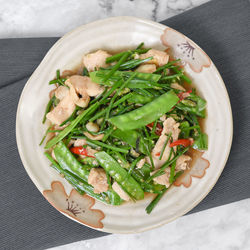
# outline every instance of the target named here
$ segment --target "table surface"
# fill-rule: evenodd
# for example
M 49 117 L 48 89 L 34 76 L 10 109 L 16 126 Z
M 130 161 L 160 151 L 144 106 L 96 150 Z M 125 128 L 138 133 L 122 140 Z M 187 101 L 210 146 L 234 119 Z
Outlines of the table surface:
M 19 37 L 32 37 L 61 36 L 72 29 L 83 24 L 99 19 L 114 16 L 129 15 L 160 21 L 197 6 L 209 0 L 95 0 L 87 1 L 73 0 L 69 1 L 63 0 L 39 0 L 35 1 L 29 0 L 14 0 L 10 1 L 0 0 L 0 38 Z M 224 249 L 239 250 L 250 249 L 250 207 L 250 199 L 241 201 L 186 216 L 159 228 L 143 233 L 131 235 L 112 235 L 97 239 L 78 242 L 58 247 L 53 248 L 53 250 L 85 249 L 120 250 L 125 250 L 134 249 L 138 250 L 155 249 L 187 250 Z

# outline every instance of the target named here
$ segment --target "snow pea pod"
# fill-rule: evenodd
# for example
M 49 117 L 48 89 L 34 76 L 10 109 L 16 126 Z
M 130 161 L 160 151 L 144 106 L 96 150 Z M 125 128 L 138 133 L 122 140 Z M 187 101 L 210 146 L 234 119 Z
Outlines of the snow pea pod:
M 153 97 L 146 96 L 136 93 L 132 93 L 131 97 L 128 100 L 129 103 L 144 104 L 145 104 L 153 100 Z
M 85 169 L 83 165 L 78 161 L 76 159 L 70 151 L 62 141 L 61 141 L 55 146 L 54 151 L 54 153 L 58 163 L 64 170 L 68 170 L 69 172 L 73 173 L 87 182 L 88 180 L 89 171 Z
M 137 200 L 143 199 L 144 197 L 144 193 L 141 187 L 140 186 L 132 176 L 130 176 L 126 170 L 120 166 L 118 162 L 112 157 L 110 155 L 103 151 L 95 153 L 96 160 L 97 159 L 100 164 L 111 177 L 118 182 L 126 192 Z
M 52 164 L 52 166 L 58 173 L 63 174 L 64 178 L 81 194 L 83 194 L 85 193 L 91 196 L 92 197 L 97 199 L 105 203 L 109 203 L 113 205 L 120 205 L 119 200 L 114 198 L 111 200 L 112 199 L 107 199 L 109 196 L 109 194 L 103 193 L 103 195 L 94 193 L 93 188 L 93 187 L 86 182 L 84 180 L 73 174 L 71 172 L 64 169 L 56 162 L 48 152 L 44 152 L 45 156 L 49 159 Z M 114 203 L 116 204 L 112 204 L 112 202 Z
M 134 148 L 136 149 L 137 145 L 137 141 L 140 136 L 141 136 L 137 131 L 133 130 L 129 130 L 123 131 L 119 129 L 115 129 L 111 135 L 111 136 L 119 139 L 125 142 L 130 145 Z M 144 144 L 140 142 L 138 148 L 141 153 L 146 154 L 147 154 L 147 150 Z
M 115 126 L 121 130 L 131 130 L 139 128 L 148 124 L 156 120 L 169 111 L 170 111 L 170 109 L 176 105 L 179 100 L 179 99 L 175 93 L 171 90 L 166 93 L 155 99 L 151 102 L 139 108 L 119 116 L 115 116 L 109 119 L 110 122 Z

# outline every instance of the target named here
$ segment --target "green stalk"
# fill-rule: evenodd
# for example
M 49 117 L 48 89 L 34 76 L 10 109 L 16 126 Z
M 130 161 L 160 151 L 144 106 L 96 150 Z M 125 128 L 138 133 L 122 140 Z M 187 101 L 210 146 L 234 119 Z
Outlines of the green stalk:
M 117 63 L 115 66 L 114 64 L 114 66 L 109 73 L 105 76 L 104 81 L 105 82 L 116 72 L 121 65 L 122 64 L 124 63 L 130 54 L 131 53 L 127 52 L 126 53 L 125 52 Z
M 132 162 L 128 171 L 129 176 L 133 170 L 138 162 L 145 157 L 142 155 L 140 156 Z
M 48 112 L 49 113 L 51 108 L 53 104 L 56 99 L 55 95 L 53 95 L 53 96 L 49 101 L 46 107 L 42 122 L 44 124 L 46 120 L 46 116 Z
M 161 192 L 161 193 L 157 195 L 154 199 L 146 208 L 147 215 L 148 214 L 150 214 L 154 208 L 158 203 L 167 190 L 167 188 L 164 188 Z
M 161 160 L 166 147 L 172 134 L 172 132 L 170 132 L 168 136 L 167 134 L 167 138 L 165 142 L 161 151 L 161 153 L 159 159 L 160 160 Z
M 174 181 L 175 173 L 176 161 L 174 161 L 171 166 L 170 175 L 169 179 L 169 183 L 172 184 Z
M 156 173 L 150 176 L 146 181 L 149 182 L 155 178 L 156 177 L 163 175 L 165 173 L 164 170 L 170 165 L 174 162 L 182 155 L 189 150 L 189 147 L 186 148 L 175 156 L 172 160 L 167 160 Z

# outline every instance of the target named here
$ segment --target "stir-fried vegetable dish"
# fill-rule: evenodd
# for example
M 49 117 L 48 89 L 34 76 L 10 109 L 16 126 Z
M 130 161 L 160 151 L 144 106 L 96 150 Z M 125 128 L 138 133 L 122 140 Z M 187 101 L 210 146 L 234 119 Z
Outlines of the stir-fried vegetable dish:
M 190 80 L 184 73 L 180 59 L 171 60 L 167 52 L 154 49 L 145 49 L 143 42 L 136 49 L 124 51 L 112 55 L 105 51 L 101 50 L 84 55 L 80 69 L 74 71 L 68 70 L 61 73 L 57 69 L 56 78 L 48 82 L 55 87 L 49 94 L 50 98 L 42 122 L 49 126 L 40 144 L 45 144 L 45 155 L 50 161 L 54 169 L 62 176 L 81 194 L 85 193 L 98 200 L 111 205 L 120 205 L 125 201 L 134 201 L 144 199 L 145 193 L 155 194 L 153 199 L 146 209 L 147 214 L 151 212 L 164 194 L 181 174 L 191 167 L 192 157 L 189 152 L 191 148 L 197 150 L 207 150 L 207 135 L 202 131 L 201 120 L 205 118 L 206 101 L 198 95 Z

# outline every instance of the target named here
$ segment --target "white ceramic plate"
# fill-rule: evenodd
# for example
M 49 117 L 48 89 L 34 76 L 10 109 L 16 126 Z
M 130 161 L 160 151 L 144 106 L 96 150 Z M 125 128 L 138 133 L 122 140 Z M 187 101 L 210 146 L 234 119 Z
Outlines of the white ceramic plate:
M 151 229 L 169 222 L 188 212 L 205 197 L 216 183 L 226 163 L 230 150 L 232 138 L 232 114 L 228 95 L 222 79 L 214 64 L 198 45 L 180 33 L 161 24 L 146 20 L 132 17 L 115 17 L 91 23 L 80 27 L 62 37 L 49 51 L 25 85 L 18 106 L 16 122 L 16 134 L 18 149 L 24 166 L 28 174 L 39 190 L 52 205 L 67 216 L 81 223 L 105 232 L 120 233 L 134 233 Z M 150 202 L 153 197 L 134 203 L 127 203 L 118 207 L 113 207 L 94 200 L 86 195 L 82 196 L 72 189 L 70 185 L 49 166 L 50 164 L 43 154 L 44 150 L 38 145 L 46 128 L 41 123 L 45 107 L 48 100 L 48 94 L 52 87 L 48 85 L 48 81 L 54 77 L 56 69 L 70 69 L 79 64 L 83 55 L 92 51 L 99 49 L 114 51 L 136 47 L 143 40 L 146 46 L 162 50 L 169 46 L 174 56 L 183 60 L 185 70 L 198 88 L 200 93 L 207 101 L 207 118 L 205 126 L 205 130 L 209 138 L 209 149 L 199 159 L 192 170 L 180 181 L 168 191 L 150 215 L 146 215 L 145 208 Z

